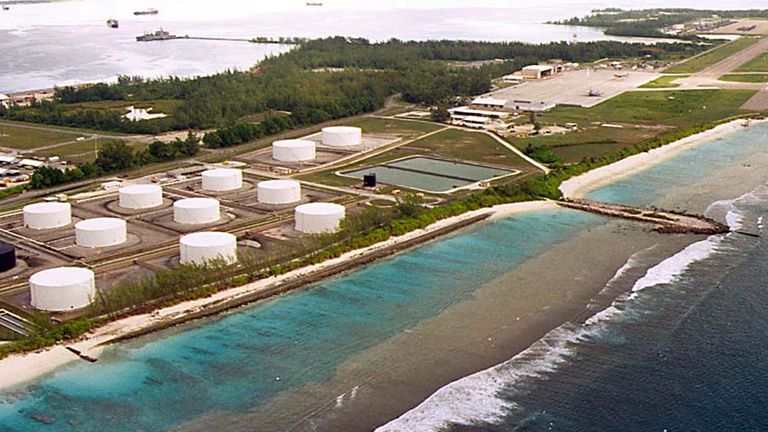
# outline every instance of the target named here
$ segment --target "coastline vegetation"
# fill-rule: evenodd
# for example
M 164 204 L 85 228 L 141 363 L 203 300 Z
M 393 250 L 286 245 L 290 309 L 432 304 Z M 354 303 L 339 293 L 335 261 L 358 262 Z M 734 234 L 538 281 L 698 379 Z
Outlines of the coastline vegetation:
M 603 28 L 606 34 L 617 36 L 667 38 L 698 40 L 696 35 L 679 35 L 662 32 L 661 29 L 671 27 L 676 25 L 695 22 L 717 16 L 727 23 L 731 20 L 743 18 L 768 18 L 768 10 L 716 10 L 673 8 L 662 8 L 630 10 L 616 8 L 596 9 L 592 14 L 582 17 L 576 17 L 564 20 L 551 22 L 555 24 L 596 27 Z
M 388 42 L 374 45 L 365 40 L 334 38 L 308 42 L 290 53 L 264 61 L 257 73 L 229 72 L 211 77 L 188 80 L 146 80 L 127 77 L 112 85 L 93 85 L 82 89 L 58 90 L 57 101 L 24 109 L 0 110 L 0 118 L 17 116 L 42 122 L 60 122 L 95 127 L 103 120 L 117 130 L 127 123 L 108 111 L 87 120 L 95 108 L 68 109 L 65 105 L 108 100 L 126 100 L 129 93 L 149 101 L 161 98 L 183 100 L 167 124 L 151 126 L 173 128 L 184 123 L 188 127 L 220 126 L 219 130 L 205 135 L 205 145 L 213 148 L 228 147 L 301 126 L 379 109 L 390 94 L 399 93 L 410 102 L 430 104 L 454 97 L 482 93 L 490 84 L 490 78 L 519 68 L 524 64 L 552 58 L 583 62 L 595 57 L 632 55 L 665 58 L 704 49 L 694 45 L 676 44 L 660 47 L 604 42 L 584 44 L 549 44 L 538 46 L 519 44 L 490 44 L 470 42 Z M 428 207 L 409 195 L 392 209 L 368 209 L 350 214 L 338 234 L 304 237 L 296 247 L 271 257 L 242 256 L 238 266 L 179 266 L 133 283 L 125 283 L 102 292 L 84 317 L 58 324 L 45 321 L 34 335 L 0 346 L 0 358 L 15 352 L 29 351 L 76 338 L 105 321 L 196 298 L 329 259 L 425 227 L 440 220 L 482 208 L 514 202 L 560 198 L 559 184 L 568 178 L 713 127 L 730 111 L 731 105 L 699 115 L 692 115 L 686 104 L 701 104 L 703 99 L 670 98 L 642 100 L 643 104 L 654 105 L 660 112 L 624 105 L 599 104 L 596 111 L 610 117 L 650 123 L 670 116 L 678 129 L 600 157 L 585 157 L 578 163 L 563 165 L 547 147 L 531 146 L 530 153 L 551 161 L 554 169 L 550 174 L 516 183 L 501 184 Z M 166 144 L 158 142 L 138 154 L 125 143 L 104 146 L 95 162 L 65 171 L 40 170 L 32 179 L 41 188 L 107 172 L 116 172 L 147 163 L 190 156 L 193 147 L 198 150 L 197 136 L 190 134 L 187 140 Z M 495 56 L 519 54 L 509 61 L 466 70 L 449 67 L 434 60 L 472 60 Z M 291 115 L 267 116 L 257 123 L 240 121 L 246 115 L 278 109 Z M 342 72 L 313 72 L 317 67 L 342 68 Z
M 479 209 L 510 203 L 544 199 L 561 199 L 559 187 L 563 181 L 596 168 L 610 164 L 630 156 L 651 150 L 712 128 L 736 118 L 732 117 L 679 129 L 601 157 L 584 158 L 581 162 L 568 165 L 558 165 L 550 174 L 530 179 L 518 184 L 510 183 L 494 186 L 483 191 L 430 207 L 424 207 L 414 196 L 401 200 L 393 211 L 369 208 L 349 215 L 339 233 L 305 237 L 300 245 L 279 255 L 268 258 L 242 255 L 239 266 L 226 266 L 215 263 L 209 266 L 181 266 L 161 272 L 136 282 L 121 284 L 109 291 L 100 291 L 96 300 L 83 317 L 62 323 L 54 323 L 44 319 L 40 324 L 40 330 L 28 337 L 15 340 L 0 346 L 0 358 L 16 353 L 32 351 L 64 341 L 76 339 L 88 331 L 108 321 L 132 314 L 137 314 L 183 301 L 206 297 L 224 289 L 239 286 L 267 277 L 282 274 L 307 265 L 319 263 L 353 250 L 363 248 L 424 227 L 443 219 Z
M 291 123 L 300 126 L 371 112 L 382 107 L 389 96 L 399 94 L 408 102 L 432 105 L 457 97 L 481 94 L 489 90 L 493 78 L 515 71 L 525 65 L 552 59 L 585 63 L 604 58 L 648 58 L 669 61 L 688 57 L 707 49 L 704 45 L 677 43 L 650 45 L 604 41 L 573 44 L 562 42 L 536 45 L 509 42 L 434 41 L 406 42 L 397 40 L 375 43 L 362 39 L 336 37 L 305 42 L 296 49 L 264 60 L 250 72 L 230 71 L 210 76 L 188 79 L 174 78 L 150 79 L 122 76 L 116 83 L 57 88 L 55 101 L 0 110 L 0 119 L 99 129 L 128 133 L 156 133 L 171 130 L 220 128 L 234 125 L 255 114 L 276 111 L 287 112 Z M 136 122 L 125 120 L 117 106 L 159 103 L 157 101 L 174 101 L 171 114 L 165 118 Z M 464 68 L 451 66 L 447 61 L 481 61 L 495 59 L 505 61 L 484 63 L 478 67 Z

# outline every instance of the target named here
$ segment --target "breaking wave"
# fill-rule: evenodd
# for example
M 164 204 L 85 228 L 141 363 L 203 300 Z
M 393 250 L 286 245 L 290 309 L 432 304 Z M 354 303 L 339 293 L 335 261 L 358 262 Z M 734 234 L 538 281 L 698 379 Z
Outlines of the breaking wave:
M 569 322 L 553 330 L 524 351 L 503 363 L 458 380 L 440 389 L 415 408 L 376 430 L 376 432 L 426 432 L 435 431 L 453 424 L 491 423 L 500 420 L 505 413 L 516 408 L 515 403 L 498 396 L 500 391 L 520 386 L 524 379 L 533 379 L 554 370 L 569 361 L 581 340 L 600 331 L 603 324 L 623 313 L 627 302 L 632 301 L 642 290 L 655 286 L 672 283 L 682 276 L 692 264 L 707 259 L 721 247 L 725 239 L 733 234 L 712 236 L 692 244 L 681 251 L 648 269 L 645 274 L 634 283 L 630 292 L 615 300 L 612 305 L 596 313 L 581 325 Z M 737 199 L 713 203 L 707 211 L 708 215 L 719 207 L 722 216 L 733 230 L 744 229 L 746 222 L 745 212 L 753 205 L 764 203 L 768 200 L 768 187 L 763 186 Z M 641 254 L 648 253 L 648 249 L 632 255 L 607 284 L 604 290 L 641 264 Z M 757 220 L 754 225 L 760 226 L 763 221 Z

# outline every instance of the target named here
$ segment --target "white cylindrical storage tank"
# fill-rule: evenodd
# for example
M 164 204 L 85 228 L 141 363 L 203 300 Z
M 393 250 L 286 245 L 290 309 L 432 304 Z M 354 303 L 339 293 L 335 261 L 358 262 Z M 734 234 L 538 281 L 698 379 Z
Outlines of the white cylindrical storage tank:
M 327 127 L 322 129 L 322 141 L 324 145 L 339 147 L 360 145 L 362 142 L 362 132 L 361 128 L 356 127 L 338 126 L 333 127 Z
M 345 207 L 339 204 L 327 203 L 311 203 L 296 207 L 295 212 L 295 229 L 304 233 L 319 233 L 336 231 L 345 216 Z
M 218 200 L 210 198 L 190 198 L 176 201 L 173 206 L 174 212 L 174 221 L 183 224 L 204 224 L 216 222 L 220 219 L 220 205 Z
M 128 209 L 146 209 L 161 206 L 163 203 L 163 192 L 162 187 L 155 185 L 133 185 L 119 189 L 119 206 Z
M 55 312 L 68 311 L 82 308 L 90 305 L 95 297 L 95 277 L 94 272 L 86 268 L 70 267 L 59 267 L 38 272 L 32 275 L 29 280 L 31 299 L 31 305 L 36 309 Z
M 314 160 L 316 156 L 316 145 L 314 141 L 306 140 L 284 140 L 280 141 L 277 141 L 272 144 L 272 151 L 273 159 L 285 162 L 297 162 Z
M 217 232 L 200 232 L 183 236 L 180 240 L 180 260 L 181 264 L 190 264 L 203 265 L 211 261 L 219 259 L 228 264 L 234 264 L 237 260 L 237 238 L 233 235 L 229 233 Z
M 95 218 L 81 221 L 75 224 L 75 236 L 77 245 L 91 248 L 112 246 L 124 243 L 127 239 L 127 224 L 125 220 L 116 218 Z
M 257 185 L 258 191 L 258 198 L 259 202 L 267 204 L 288 204 L 297 202 L 301 200 L 301 183 L 295 180 L 270 180 L 261 182 Z
M 34 229 L 50 229 L 65 226 L 71 223 L 71 205 L 67 203 L 50 202 L 52 203 L 40 203 L 28 205 L 23 208 L 23 218 L 25 226 Z
M 242 171 L 238 169 L 214 169 L 203 172 L 202 177 L 202 186 L 204 190 L 219 192 L 233 190 L 241 188 L 243 183 L 242 176 Z

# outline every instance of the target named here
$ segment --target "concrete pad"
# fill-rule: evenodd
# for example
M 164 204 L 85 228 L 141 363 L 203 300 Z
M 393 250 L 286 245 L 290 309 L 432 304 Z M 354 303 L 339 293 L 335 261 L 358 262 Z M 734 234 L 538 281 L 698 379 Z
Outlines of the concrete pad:
M 583 69 L 574 71 L 566 71 L 549 79 L 527 81 L 519 85 L 498 90 L 489 94 L 490 96 L 511 101 L 516 100 L 553 102 L 557 104 L 590 107 L 612 98 L 626 91 L 634 89 L 661 76 L 660 74 L 641 71 L 624 71 L 609 69 Z M 603 96 L 589 96 L 591 90 L 600 92 Z

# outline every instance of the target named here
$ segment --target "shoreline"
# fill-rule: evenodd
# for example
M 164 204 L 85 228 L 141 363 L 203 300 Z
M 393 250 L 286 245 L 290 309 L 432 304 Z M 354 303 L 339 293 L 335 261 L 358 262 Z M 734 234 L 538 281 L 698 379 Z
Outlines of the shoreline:
M 688 149 L 724 136 L 755 123 L 768 122 L 768 120 L 753 120 L 737 119 L 717 126 L 713 128 L 681 139 L 646 152 L 637 154 L 608 165 L 597 168 L 563 182 L 559 188 L 565 198 L 585 198 L 588 193 L 621 179 L 625 178 L 645 169 L 663 162 Z
M 362 249 L 348 252 L 337 258 L 234 288 L 222 291 L 205 298 L 184 302 L 148 313 L 124 318 L 106 324 L 90 332 L 78 340 L 29 353 L 14 354 L 0 360 L 0 390 L 28 382 L 47 374 L 68 363 L 80 359 L 65 347 L 71 347 L 91 357 L 98 357 L 108 344 L 141 336 L 193 320 L 221 313 L 234 308 L 303 287 L 335 274 L 341 273 L 412 247 L 483 220 L 494 221 L 520 213 L 559 208 L 554 201 L 528 201 L 480 209 L 439 221 L 423 229 L 417 230 Z M 593 190 L 662 162 L 691 147 L 710 141 L 738 130 L 746 124 L 748 120 L 738 119 L 660 147 L 593 170 L 563 182 L 560 189 L 565 197 L 581 197 Z M 751 122 L 767 122 L 768 120 L 754 120 Z
M 90 332 L 76 341 L 28 353 L 10 355 L 0 361 L 0 389 L 5 389 L 28 382 L 47 374 L 68 363 L 81 359 L 66 348 L 71 346 L 85 355 L 98 358 L 108 344 L 137 337 L 174 326 L 189 321 L 217 314 L 250 303 L 306 286 L 331 275 L 341 273 L 420 244 L 483 220 L 493 221 L 521 213 L 558 208 L 553 201 L 527 201 L 481 209 L 441 220 L 423 229 L 417 230 L 362 249 L 351 251 L 322 263 L 300 268 L 279 276 L 275 276 L 219 292 L 209 297 L 180 303 L 145 314 L 127 317 L 106 324 Z

